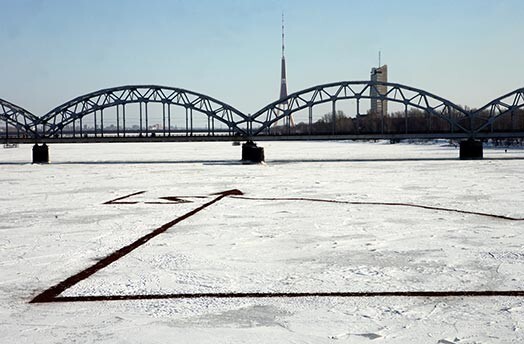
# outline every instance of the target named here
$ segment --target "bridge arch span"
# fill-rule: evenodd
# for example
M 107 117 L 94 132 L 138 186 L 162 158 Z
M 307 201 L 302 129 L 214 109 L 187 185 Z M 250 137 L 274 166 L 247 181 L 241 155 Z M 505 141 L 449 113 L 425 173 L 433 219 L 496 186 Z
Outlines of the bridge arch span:
M 0 99 L 0 120 L 5 123 L 4 131 L 4 135 L 6 138 L 11 137 L 15 137 L 19 138 L 23 136 L 34 138 L 38 136 L 36 129 L 37 117 L 27 110 L 3 99 Z M 12 131 L 14 127 L 15 132 Z
M 336 102 L 343 100 L 355 100 L 357 104 L 357 114 L 362 114 L 359 108 L 360 100 L 367 99 L 374 99 L 403 104 L 406 109 L 406 119 L 407 117 L 407 108 L 410 107 L 421 110 L 448 123 L 451 131 L 465 132 L 470 133 L 469 113 L 461 107 L 448 100 L 423 90 L 396 83 L 365 81 L 343 81 L 333 83 L 318 85 L 290 94 L 287 98 L 275 101 L 269 104 L 251 116 L 252 135 L 258 135 L 270 131 L 271 126 L 283 119 L 289 119 L 294 113 L 309 108 L 309 126 L 311 126 L 311 113 L 314 106 L 331 102 L 333 106 L 332 114 L 336 114 Z
M 103 110 L 116 107 L 116 131 L 113 135 L 126 135 L 126 105 L 133 104 L 140 104 L 140 129 L 139 134 L 148 134 L 148 104 L 156 103 L 162 105 L 163 127 L 161 131 L 164 135 L 174 133 L 171 129 L 171 105 L 185 108 L 186 128 L 178 130 L 178 135 L 182 134 L 193 135 L 193 110 L 208 117 L 207 135 L 217 134 L 214 125 L 216 120 L 228 128 L 220 132 L 221 135 L 238 135 L 247 136 L 246 128 L 241 128 L 240 124 L 248 122 L 248 117 L 232 106 L 209 96 L 180 88 L 151 85 L 129 85 L 100 90 L 75 98 L 55 108 L 39 119 L 38 123 L 43 126 L 43 137 L 50 137 L 62 136 L 64 129 L 69 128 L 69 135 L 83 135 L 82 119 L 87 115 L 94 114 L 96 122 L 98 113 L 101 121 L 98 128 L 95 122 L 94 135 L 104 135 Z M 145 128 L 143 128 L 143 115 L 145 120 Z
M 471 111 L 471 114 L 474 125 L 473 126 L 475 134 L 485 131 L 492 132 L 495 130 L 501 130 L 510 131 L 521 130 L 524 123 L 524 87 L 515 90 L 491 101 L 489 103 L 478 109 Z

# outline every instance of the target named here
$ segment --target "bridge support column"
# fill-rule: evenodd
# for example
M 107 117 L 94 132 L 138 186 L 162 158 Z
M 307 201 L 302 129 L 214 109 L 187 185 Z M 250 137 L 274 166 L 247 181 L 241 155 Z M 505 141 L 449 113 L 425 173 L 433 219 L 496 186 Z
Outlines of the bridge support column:
M 33 163 L 39 164 L 48 163 L 49 163 L 49 148 L 44 142 L 42 145 L 36 144 L 33 146 L 32 153 Z
M 460 142 L 460 160 L 478 160 L 483 159 L 483 145 L 481 141 L 475 140 L 470 138 L 468 140 Z
M 254 141 L 248 140 L 246 143 L 242 144 L 242 161 L 245 162 L 252 163 L 256 163 L 265 162 L 264 149 L 263 147 L 258 147 Z

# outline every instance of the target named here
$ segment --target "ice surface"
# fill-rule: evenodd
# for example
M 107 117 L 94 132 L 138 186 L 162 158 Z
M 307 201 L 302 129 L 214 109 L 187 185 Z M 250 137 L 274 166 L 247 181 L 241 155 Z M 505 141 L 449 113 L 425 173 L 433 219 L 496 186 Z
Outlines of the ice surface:
M 158 300 L 28 304 L 34 296 L 165 223 L 213 199 L 209 194 L 231 189 L 241 189 L 250 200 L 228 197 L 177 225 L 136 250 L 62 293 L 67 296 L 189 293 L 196 292 L 293 292 L 436 290 L 521 290 L 524 277 L 524 223 L 469 214 L 393 206 L 343 204 L 285 200 L 270 201 L 261 198 L 303 197 L 345 201 L 409 203 L 524 218 L 523 151 L 486 149 L 484 161 L 458 161 L 458 149 L 438 144 L 428 145 L 334 142 L 262 142 L 268 160 L 265 165 L 239 165 L 240 147 L 225 143 L 51 145 L 51 165 L 30 165 L 31 145 L 0 151 L 1 180 L 0 269 L 0 343 L 55 343 L 78 342 L 125 343 L 163 342 L 252 343 L 283 342 L 326 343 L 338 340 L 354 343 L 519 343 L 523 341 L 524 299 L 515 297 L 431 298 L 382 297 L 378 298 L 226 299 Z M 138 203 L 103 205 L 106 201 L 140 191 L 146 192 L 124 200 Z M 160 197 L 181 197 L 188 202 L 172 202 Z

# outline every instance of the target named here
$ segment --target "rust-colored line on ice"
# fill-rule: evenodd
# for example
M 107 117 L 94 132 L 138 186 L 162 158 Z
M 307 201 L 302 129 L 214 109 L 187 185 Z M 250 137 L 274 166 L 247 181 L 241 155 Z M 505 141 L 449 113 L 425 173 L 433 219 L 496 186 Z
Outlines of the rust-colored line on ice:
M 188 299 L 209 298 L 218 299 L 253 298 L 296 298 L 317 297 L 350 298 L 392 297 L 419 297 L 432 298 L 455 297 L 524 297 L 524 290 L 503 290 L 501 291 L 400 291 L 366 292 L 298 292 L 294 293 L 276 292 L 272 292 L 263 293 L 259 292 L 237 293 L 198 293 L 135 295 L 114 295 L 80 296 L 56 297 L 46 302 L 82 302 L 105 301 L 147 300 L 172 299 Z
M 119 197 L 117 198 L 103 203 L 104 205 L 113 204 L 136 204 L 139 202 L 128 202 L 130 201 L 124 202 L 118 202 L 124 199 L 130 198 L 130 197 L 146 193 L 146 191 L 139 191 L 125 196 Z
M 481 212 L 477 212 L 457 209 L 423 205 L 408 203 L 384 202 L 376 202 L 354 201 L 346 201 L 325 199 L 294 197 L 256 197 L 236 196 L 233 198 L 248 200 L 273 201 L 305 201 L 309 202 L 332 203 L 340 204 L 361 205 L 393 206 L 404 207 L 409 207 L 440 211 L 449 212 L 454 212 L 464 214 L 489 217 L 512 221 L 524 221 L 524 218 L 518 218 L 495 214 Z
M 239 190 L 234 189 L 215 194 L 217 197 L 201 206 L 157 228 L 148 234 L 138 239 L 132 243 L 117 250 L 99 261 L 95 264 L 55 285 L 41 293 L 29 302 L 31 303 L 38 303 L 51 302 L 61 293 L 76 284 L 85 279 L 136 249 L 180 222 L 194 215 L 224 198 L 233 195 L 242 195 L 243 193 Z
M 30 303 L 63 302 L 117 301 L 130 300 L 184 299 L 210 298 L 221 299 L 248 298 L 294 298 L 317 297 L 363 298 L 374 297 L 424 297 L 431 298 L 454 297 L 524 297 L 524 290 L 482 291 L 400 291 L 366 292 L 297 292 L 293 293 L 279 292 L 265 293 L 259 292 L 237 293 L 196 293 L 162 294 L 114 295 L 72 296 L 58 296 L 59 294 L 134 250 L 178 223 L 190 217 L 227 196 L 238 199 L 268 201 L 301 201 L 358 205 L 370 205 L 410 207 L 441 211 L 483 216 L 513 221 L 524 221 L 524 218 L 517 218 L 494 214 L 406 203 L 349 201 L 311 198 L 293 197 L 272 198 L 268 197 L 245 197 L 241 191 L 235 189 L 220 193 L 212 194 L 219 196 L 211 201 L 189 212 L 184 215 L 165 224 L 130 244 L 112 253 L 95 264 L 48 289 L 34 298 Z M 146 191 L 141 191 L 109 201 L 103 204 L 133 204 L 138 202 L 117 202 L 120 200 L 144 193 Z

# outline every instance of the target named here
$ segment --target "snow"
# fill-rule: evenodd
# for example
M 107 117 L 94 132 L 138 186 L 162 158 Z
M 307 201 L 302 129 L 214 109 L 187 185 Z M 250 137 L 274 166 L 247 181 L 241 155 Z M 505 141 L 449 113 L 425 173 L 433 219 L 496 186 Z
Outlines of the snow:
M 63 292 L 61 296 L 252 292 L 336 292 L 486 290 L 524 290 L 524 222 L 478 215 L 390 205 L 317 202 L 289 198 L 306 198 L 367 203 L 405 203 L 524 218 L 523 150 L 484 149 L 485 161 L 459 161 L 457 148 L 439 144 L 404 144 L 336 142 L 261 142 L 268 160 L 264 165 L 240 165 L 240 147 L 225 143 L 97 144 L 51 145 L 49 165 L 30 165 L 31 145 L 0 151 L 2 179 L 0 238 L 0 336 L 2 343 L 67 343 L 71 342 L 132 343 L 186 342 L 191 343 L 261 343 L 274 342 L 329 343 L 336 341 L 355 343 L 519 343 L 523 341 L 524 301 L 522 297 L 362 297 L 352 298 L 330 297 L 217 299 L 213 298 L 75 302 L 29 304 L 33 297 L 164 224 L 216 198 L 213 193 L 239 188 L 247 198 L 227 197 L 184 220 L 112 264 Z M 104 202 L 140 191 L 146 192 L 124 200 L 136 204 L 103 204 Z M 182 196 L 186 203 L 171 202 L 160 197 Z

